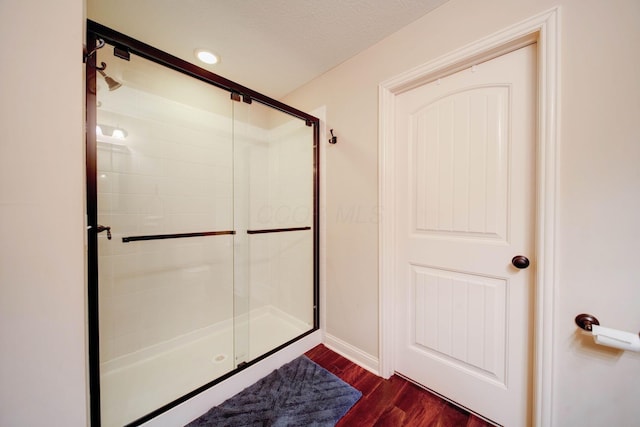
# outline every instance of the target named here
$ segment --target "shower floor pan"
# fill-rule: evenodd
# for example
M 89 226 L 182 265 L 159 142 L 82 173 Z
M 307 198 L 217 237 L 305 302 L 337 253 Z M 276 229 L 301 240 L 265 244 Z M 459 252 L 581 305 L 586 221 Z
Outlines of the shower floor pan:
M 159 345 L 106 363 L 101 366 L 101 401 L 102 423 L 104 427 L 121 427 L 163 406 L 234 369 L 234 342 L 232 322 L 228 321 L 221 325 L 216 325 Z M 245 360 L 251 360 L 296 337 L 310 330 L 312 326 L 301 321 L 277 309 L 272 307 L 254 312 L 250 315 L 249 329 L 251 338 L 248 347 L 250 357 Z M 241 330 L 247 326 L 239 325 Z

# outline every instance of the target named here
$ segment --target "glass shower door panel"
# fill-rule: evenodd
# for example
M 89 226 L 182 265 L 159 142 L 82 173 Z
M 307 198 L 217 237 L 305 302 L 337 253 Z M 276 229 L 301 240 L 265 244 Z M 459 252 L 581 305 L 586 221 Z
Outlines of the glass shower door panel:
M 101 411 L 103 426 L 121 426 L 141 417 L 234 369 L 233 328 L 233 157 L 231 102 L 227 92 L 133 55 L 128 62 L 107 54 L 112 51 L 107 47 L 99 51 L 99 60 L 108 63 L 105 73 L 123 85 L 112 91 L 99 75 L 97 83 L 97 108 L 98 223 L 110 227 L 111 240 L 104 231 L 98 235 Z
M 247 293 L 241 301 L 247 313 L 248 343 L 249 360 L 260 356 L 311 330 L 314 323 L 314 303 L 313 299 L 314 279 L 314 222 L 313 211 L 314 199 L 313 186 L 314 172 L 313 129 L 297 118 L 255 102 L 248 106 L 241 106 L 243 114 L 235 116 L 235 129 L 236 199 L 242 198 L 247 208 L 241 211 L 241 220 L 236 212 L 236 224 L 241 221 L 236 239 L 244 239 L 242 245 L 244 249 Z M 239 188 L 238 182 L 244 182 Z

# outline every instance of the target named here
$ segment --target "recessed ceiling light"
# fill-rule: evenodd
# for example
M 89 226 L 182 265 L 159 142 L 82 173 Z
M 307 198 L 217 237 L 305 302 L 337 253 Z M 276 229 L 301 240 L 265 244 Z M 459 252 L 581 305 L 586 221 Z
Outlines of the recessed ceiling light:
M 210 51 L 203 49 L 196 49 L 195 52 L 196 57 L 201 61 L 207 64 L 215 64 L 219 62 L 219 57 Z

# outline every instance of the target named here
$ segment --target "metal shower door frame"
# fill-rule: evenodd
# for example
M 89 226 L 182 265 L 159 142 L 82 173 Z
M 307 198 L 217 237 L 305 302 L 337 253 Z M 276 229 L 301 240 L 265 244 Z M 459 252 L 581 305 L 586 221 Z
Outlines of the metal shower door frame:
M 319 144 L 319 119 L 313 116 L 197 66 L 91 20 L 87 20 L 87 46 L 94 47 L 101 41 L 115 46 L 118 52 L 125 55 L 133 54 L 230 92 L 231 98 L 237 101 L 241 100 L 248 103 L 255 101 L 305 121 L 306 125 L 313 127 L 313 293 L 314 324 L 312 329 L 257 358 L 241 365 L 232 371 L 161 407 L 131 423 L 130 426 L 139 425 L 184 402 L 242 370 L 277 352 L 281 349 L 319 329 L 320 325 L 319 314 L 319 173 L 320 169 Z M 101 426 L 100 390 L 98 264 L 97 179 L 97 142 L 96 138 L 97 112 L 96 77 L 100 68 L 96 66 L 96 56 L 91 49 L 89 54 L 85 54 L 86 68 L 86 165 L 87 265 L 87 308 L 90 406 L 90 422 L 93 427 Z

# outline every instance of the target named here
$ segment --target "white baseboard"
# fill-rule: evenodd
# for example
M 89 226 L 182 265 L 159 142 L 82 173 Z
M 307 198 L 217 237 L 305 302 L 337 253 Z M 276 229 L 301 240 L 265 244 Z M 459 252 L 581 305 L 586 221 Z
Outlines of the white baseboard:
M 148 427 L 172 427 L 185 425 L 206 412 L 214 406 L 218 405 L 283 365 L 291 361 L 322 342 L 322 331 L 317 330 L 274 354 L 236 374 L 226 380 L 147 422 L 143 426 Z
M 324 345 L 328 348 L 362 367 L 367 370 L 380 377 L 379 368 L 379 359 L 329 334 L 325 333 L 324 336 Z

